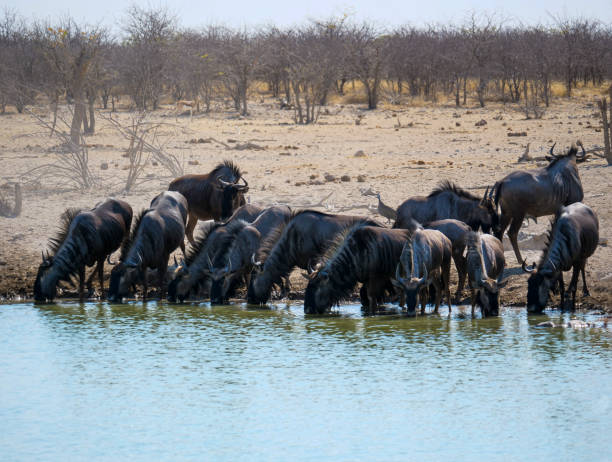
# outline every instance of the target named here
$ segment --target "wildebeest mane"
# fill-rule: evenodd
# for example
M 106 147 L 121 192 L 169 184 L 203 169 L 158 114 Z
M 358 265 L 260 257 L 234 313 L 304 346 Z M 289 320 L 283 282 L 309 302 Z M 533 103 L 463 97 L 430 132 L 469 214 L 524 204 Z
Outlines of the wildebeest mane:
M 223 261 L 226 257 L 236 239 L 237 236 L 249 223 L 243 220 L 234 220 L 225 226 L 226 232 L 219 240 L 216 244 L 215 255 L 215 263 Z
M 444 192 L 450 192 L 454 194 L 463 198 L 478 201 L 480 201 L 480 198 L 456 185 L 455 183 L 449 180 L 445 180 L 438 184 L 438 186 L 426 197 L 430 198 L 440 194 Z
M 60 225 L 59 230 L 55 236 L 49 239 L 48 245 L 49 249 L 54 256 L 64 242 L 68 234 L 71 225 L 74 219 L 83 209 L 77 208 L 69 208 L 64 211 L 60 217 Z
M 210 172 L 211 177 L 216 177 L 223 169 L 227 169 L 231 170 L 232 174 L 237 181 L 242 175 L 242 174 L 239 168 L 233 161 L 229 160 L 224 160 L 220 163 Z M 229 182 L 229 179 L 225 180 Z
M 206 246 L 207 244 L 207 240 L 213 232 L 224 224 L 220 222 L 214 222 L 209 226 L 201 227 L 202 233 L 197 237 L 192 245 L 190 245 L 185 258 L 185 265 L 190 266 Z
M 577 155 L 578 151 L 577 146 L 573 145 L 566 154 L 556 155 L 554 157 L 551 161 L 545 168 L 545 169 L 549 170 L 554 166 L 560 161 L 572 155 Z
M 136 217 L 133 221 L 132 227 L 130 231 L 126 236 L 121 246 L 120 255 L 120 261 L 124 261 L 132 245 L 139 227 L 142 219 L 149 210 L 150 209 L 143 208 Z
M 570 267 L 573 257 L 579 253 L 581 245 L 579 233 L 571 225 L 571 221 L 560 219 L 561 216 L 558 212 L 556 218 L 551 221 L 551 226 L 547 233 L 546 238 L 545 249 L 537 265 L 538 271 L 547 266 L 547 263 L 551 264 L 553 270 L 562 271 L 566 268 Z

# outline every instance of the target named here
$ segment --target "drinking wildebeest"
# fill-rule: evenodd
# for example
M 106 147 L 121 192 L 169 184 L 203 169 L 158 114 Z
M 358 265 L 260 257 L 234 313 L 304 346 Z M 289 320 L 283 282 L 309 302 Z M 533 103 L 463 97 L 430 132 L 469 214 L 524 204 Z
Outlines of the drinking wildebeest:
M 177 191 L 166 191 L 158 195 L 151 203 L 150 207 L 140 213 L 133 227 L 129 238 L 122 247 L 120 259 L 120 263 L 112 270 L 109 291 L 109 300 L 118 302 L 127 295 L 132 285 L 139 281 L 144 286 L 143 300 L 147 298 L 148 292 L 147 268 L 157 269 L 161 299 L 164 291 L 164 283 L 170 254 L 183 243 L 187 216 L 187 200 Z
M 362 283 L 361 298 L 362 305 L 368 313 L 374 313 L 380 300 L 384 295 L 386 288 L 394 292 L 391 282 L 405 242 L 409 239 L 411 232 L 406 229 L 390 229 L 357 224 L 337 237 L 335 242 L 327 251 L 316 271 L 312 274 L 304 295 L 304 313 L 309 314 L 323 314 L 351 292 L 357 283 Z
M 572 146 L 566 155 L 557 156 L 553 154 L 554 144 L 550 151 L 552 157 L 549 165 L 543 168 L 530 171 L 514 171 L 495 184 L 493 188 L 495 206 L 501 209 L 499 226 L 495 230 L 494 235 L 501 240 L 506 229 L 509 225 L 508 235 L 518 262 L 523 263 L 522 257 L 518 245 L 518 234 L 524 218 L 527 214 L 536 217 L 555 214 L 559 207 L 582 201 L 583 197 L 583 190 L 578 171 L 577 164 L 586 160 L 587 156 L 583 148 L 583 155 L 577 156 L 577 146 Z
M 467 224 L 474 230 L 482 229 L 483 232 L 489 233 L 493 227 L 498 226 L 498 216 L 488 187 L 483 197 L 479 198 L 448 181 L 444 181 L 426 197 L 419 196 L 411 198 L 403 202 L 397 209 L 397 219 L 393 228 L 408 228 L 411 218 L 420 223 L 425 223 L 445 219 L 457 219 Z
M 404 245 L 399 262 L 396 267 L 396 276 L 391 282 L 404 293 L 408 315 L 416 315 L 416 307 L 421 301 L 421 314 L 425 313 L 426 295 L 426 290 L 432 283 L 436 289 L 435 310 L 437 314 L 443 290 L 446 295 L 450 311 L 452 311 L 449 287 L 450 267 L 452 252 L 452 245 L 449 239 L 440 231 L 419 227 L 413 232 L 411 237 Z M 406 277 L 401 277 L 403 272 Z
M 482 317 L 491 316 L 497 316 L 499 312 L 499 289 L 504 285 L 501 281 L 505 265 L 504 249 L 501 241 L 493 236 L 486 234 L 481 234 L 471 231 L 465 237 L 466 247 L 466 266 L 471 288 L 472 316 L 476 305 L 480 305 Z
M 57 236 L 51 239 L 49 245 L 52 255 L 43 256 L 43 260 L 39 268 L 34 287 L 34 296 L 36 301 L 52 300 L 56 296 L 57 282 L 69 280 L 72 275 L 78 274 L 79 280 L 79 294 L 81 301 L 84 297 L 85 267 L 97 263 L 97 267 L 91 275 L 87 282 L 88 290 L 91 290 L 91 280 L 97 272 L 99 279 L 101 297 L 104 291 L 103 276 L 104 260 L 119 247 L 129 231 L 132 218 L 132 207 L 124 201 L 113 199 L 108 199 L 89 211 L 84 211 L 76 209 L 69 209 L 64 212 L 61 218 L 61 230 Z
M 248 289 L 247 299 L 249 304 L 263 304 L 269 300 L 273 285 L 281 284 L 295 266 L 305 269 L 309 269 L 310 265 L 323 254 L 333 241 L 337 234 L 359 222 L 373 226 L 381 226 L 377 223 L 364 217 L 353 216 L 335 215 L 309 210 L 304 210 L 292 213 L 292 219 L 280 230 L 280 238 L 272 245 L 263 245 L 254 259 L 254 274 L 251 279 Z
M 229 231 L 220 244 L 212 263 L 209 274 L 212 281 L 210 292 L 211 303 L 223 303 L 233 296 L 243 280 L 248 288 L 252 267 L 252 255 L 256 253 L 264 241 L 278 228 L 291 218 L 291 209 L 286 206 L 274 206 L 264 210 L 251 224 L 241 220 L 232 225 L 237 229 Z
M 452 247 L 452 256 L 458 275 L 458 284 L 455 299 L 458 301 L 462 294 L 467 272 L 464 252 L 466 244 L 465 239 L 467 233 L 473 231 L 468 225 L 461 221 L 453 219 L 446 219 L 444 220 L 439 220 L 425 224 L 425 228 L 437 230 L 441 232 L 451 241 Z
M 579 202 L 559 209 L 549 232 L 547 245 L 537 266 L 527 267 L 523 262 L 523 269 L 531 274 L 528 281 L 527 306 L 529 312 L 541 312 L 547 304 L 550 292 L 559 284 L 561 296 L 561 307 L 565 309 L 567 302 L 566 296 L 571 295 L 571 309 L 575 309 L 575 301 L 579 272 L 582 272 L 583 292 L 585 296 L 589 296 L 585 274 L 585 267 L 587 259 L 595 252 L 599 241 L 599 224 L 597 216 L 593 210 L 585 204 Z M 567 294 L 564 290 L 563 271 L 568 271 L 573 268 L 572 278 L 569 285 Z
M 238 221 L 253 222 L 261 212 L 261 208 L 246 204 L 237 209 L 229 220 L 225 222 L 207 222 L 201 229 L 201 233 L 190 248 L 184 261 L 173 275 L 168 287 L 168 300 L 172 302 L 178 300 L 182 302 L 189 294 L 193 295 L 195 291 L 207 292 L 210 281 L 209 274 L 210 268 L 221 243 L 227 234 L 229 225 Z
M 198 220 L 224 220 L 230 218 L 234 210 L 245 203 L 244 195 L 248 190 L 248 184 L 239 169 L 233 162 L 227 160 L 217 165 L 209 174 L 190 174 L 174 179 L 169 186 L 169 191 L 178 191 L 186 198 L 189 209 L 189 217 L 185 233 L 190 243 L 194 243 L 193 232 Z M 238 184 L 239 179 L 243 181 L 242 185 Z

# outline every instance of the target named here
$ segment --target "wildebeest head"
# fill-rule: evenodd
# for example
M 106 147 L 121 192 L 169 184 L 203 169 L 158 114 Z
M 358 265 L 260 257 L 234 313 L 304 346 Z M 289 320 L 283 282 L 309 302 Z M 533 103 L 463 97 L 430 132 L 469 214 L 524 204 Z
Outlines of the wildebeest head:
M 249 285 L 247 292 L 247 300 L 249 304 L 261 304 L 265 303 L 269 300 L 272 289 L 272 282 L 268 272 L 263 271 L 263 263 L 257 260 L 254 253 L 251 258 L 251 262 L 253 267 Z
M 329 272 L 326 268 L 322 268 L 312 273 L 308 277 L 310 280 L 305 291 L 304 298 L 304 312 L 307 314 L 323 314 L 333 306 L 337 301 L 334 296 L 334 292 L 332 289 L 332 284 L 330 280 Z
M 401 276 L 402 269 L 406 269 L 406 274 L 410 272 L 407 270 L 413 266 L 407 267 L 401 259 L 397 266 L 396 271 L 395 279 L 391 279 L 393 285 L 404 291 L 408 314 L 412 315 L 416 315 L 416 307 L 419 302 L 419 298 L 421 290 L 427 287 L 428 273 L 425 267 L 424 275 L 420 278 L 411 276 L 410 274 L 405 278 Z
M 487 187 L 482 199 L 480 200 L 479 209 L 479 220 L 483 232 L 488 234 L 495 233 L 499 233 L 500 229 L 500 221 L 494 201 L 493 194 L 494 188 Z
M 172 274 L 168 285 L 167 294 L 168 301 L 174 304 L 177 300 L 182 303 L 188 295 L 193 285 L 191 275 L 188 267 L 184 263 L 180 263 L 176 268 Z
M 248 184 L 244 177 L 240 176 L 240 180 L 245 184 L 238 184 L 238 182 L 228 182 L 221 178 L 217 178 L 217 183 L 216 187 L 218 191 L 220 191 L 222 196 L 221 203 L 221 219 L 224 220 L 230 218 L 234 210 L 246 203 L 244 195 L 249 189 Z
M 34 286 L 34 299 L 38 302 L 50 301 L 54 299 L 56 295 L 56 291 L 57 279 L 52 277 L 50 273 L 53 265 L 53 256 L 46 255 L 42 254 L 42 263 L 39 266 Z
M 210 292 L 211 303 L 216 304 L 221 304 L 226 302 L 231 283 L 236 272 L 232 268 L 230 259 L 223 268 L 213 267 L 210 272 L 210 278 L 212 282 Z
M 134 265 L 127 265 L 122 262 L 115 266 L 111 272 L 108 297 L 109 301 L 116 303 L 120 303 L 124 297 L 129 294 L 132 284 L 137 280 L 139 273 L 139 268 Z
M 528 280 L 527 305 L 528 312 L 535 313 L 542 312 L 547 305 L 550 291 L 555 288 L 559 275 L 547 270 L 541 270 L 535 269 L 535 265 L 528 267 L 526 266 L 526 262 L 523 262 L 523 270 L 531 274 Z
M 498 283 L 495 279 L 485 278 L 478 282 L 476 287 L 472 287 L 476 291 L 477 301 L 481 308 L 483 316 L 499 316 L 499 289 L 503 287 L 506 284 L 504 282 Z

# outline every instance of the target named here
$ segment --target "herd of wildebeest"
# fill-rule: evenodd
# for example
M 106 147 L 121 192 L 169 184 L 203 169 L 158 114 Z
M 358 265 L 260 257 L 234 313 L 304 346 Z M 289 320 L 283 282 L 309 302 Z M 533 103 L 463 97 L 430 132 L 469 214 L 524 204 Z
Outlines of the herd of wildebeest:
M 323 314 L 352 294 L 358 283 L 364 312 L 374 314 L 381 302 L 398 302 L 404 313 L 415 316 L 419 303 L 423 314 L 427 303 L 433 302 L 436 313 L 443 298 L 451 307 L 449 284 L 452 259 L 459 278 L 454 300 L 460 300 L 466 280 L 471 294 L 472 311 L 479 305 L 483 316 L 498 316 L 505 261 L 501 239 L 506 228 L 517 259 L 529 276 L 526 303 L 529 312 L 541 312 L 548 304 L 550 292 L 560 293 L 562 308 L 574 309 L 579 273 L 582 273 L 584 295 L 588 294 L 585 273 L 585 264 L 599 243 L 598 220 L 594 210 L 582 203 L 583 191 L 577 167 L 588 156 L 573 146 L 563 155 L 555 155 L 552 147 L 546 168 L 511 172 L 488 189 L 480 198 L 448 181 L 442 183 L 426 197 L 410 197 L 399 206 L 392 229 L 366 217 L 325 213 L 312 210 L 292 210 L 289 206 L 255 207 L 244 200 L 249 185 L 234 162 L 224 161 L 207 174 L 178 177 L 133 219 L 132 207 L 122 200 L 108 199 L 89 210 L 68 209 L 62 216 L 61 232 L 49 241 L 50 252 L 44 255 L 33 287 L 36 301 L 52 301 L 56 296 L 59 283 L 77 277 L 81 300 L 85 295 L 85 284 L 92 294 L 92 280 L 97 272 L 102 296 L 104 292 L 103 266 L 106 259 L 113 266 L 107 298 L 114 303 L 133 295 L 137 285 L 142 285 L 145 300 L 150 282 L 158 285 L 160 297 L 172 302 L 208 298 L 213 304 L 225 303 L 245 286 L 249 304 L 266 304 L 273 296 L 284 297 L 289 293 L 289 273 L 298 266 L 309 281 L 304 294 L 304 311 L 308 314 Z M 540 262 L 530 266 L 522 259 L 518 245 L 518 232 L 525 218 L 554 215 Z M 180 246 L 185 258 L 169 266 L 169 256 Z M 563 277 L 563 271 L 574 270 L 566 292 Z M 120 248 L 119 262 L 111 262 L 111 254 Z M 98 265 L 86 281 L 86 266 Z M 198 220 L 208 220 L 200 224 L 194 237 Z M 190 243 L 186 252 L 185 237 Z

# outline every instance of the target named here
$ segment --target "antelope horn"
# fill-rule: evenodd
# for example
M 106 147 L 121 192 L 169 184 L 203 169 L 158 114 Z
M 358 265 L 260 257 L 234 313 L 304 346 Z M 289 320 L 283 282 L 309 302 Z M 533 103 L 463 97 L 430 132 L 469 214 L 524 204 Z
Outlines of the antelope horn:
M 210 256 L 207 252 L 207 263 L 210 271 L 212 271 L 213 267 L 212 260 L 211 262 Z
M 556 141 L 552 146 L 549 152 L 550 154 L 551 155 L 555 157 L 557 157 L 553 152 L 554 148 L 556 144 Z
M 525 259 L 522 264 L 522 270 L 525 272 L 529 273 L 533 273 L 535 269 L 535 263 L 530 267 L 527 266 L 527 262 L 526 259 Z
M 118 263 L 116 262 L 111 261 L 111 257 L 110 253 L 107 257 L 107 263 L 112 266 L 114 266 Z
M 218 182 L 224 187 L 235 186 L 235 183 L 231 183 L 226 181 L 221 178 L 218 178 Z
M 487 199 L 487 198 L 489 194 L 489 192 L 490 186 L 487 186 L 486 190 L 483 197 L 483 200 Z
M 255 258 L 255 253 L 253 253 L 251 257 L 251 261 L 252 265 L 258 267 L 262 265 L 263 264 L 259 261 L 256 261 Z
M 41 250 L 41 258 L 44 263 L 45 259 L 44 250 Z
M 309 259 L 307 266 L 307 273 L 310 274 L 314 273 L 315 271 L 311 264 L 311 259 Z
M 244 177 L 242 175 L 239 179 L 243 181 L 244 185 L 236 185 L 237 188 L 241 191 L 247 191 L 249 188 L 248 183 Z
M 396 269 L 395 279 L 401 282 L 400 269 L 401 261 L 397 264 Z
M 178 267 L 179 266 L 176 258 L 176 254 L 174 257 L 174 265 Z

